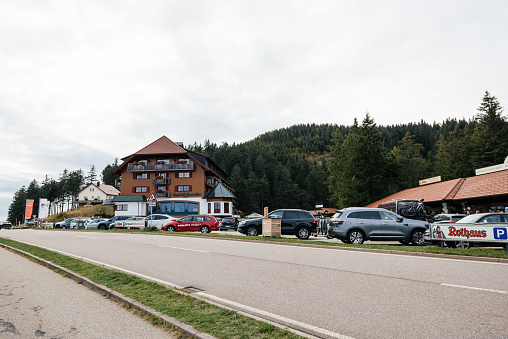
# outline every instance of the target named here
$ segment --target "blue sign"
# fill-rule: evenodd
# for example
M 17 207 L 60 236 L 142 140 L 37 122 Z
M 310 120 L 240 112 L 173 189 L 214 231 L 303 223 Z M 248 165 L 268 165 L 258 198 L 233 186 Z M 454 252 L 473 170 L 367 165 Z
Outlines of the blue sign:
M 506 228 L 493 228 L 494 234 L 494 239 L 504 240 L 508 240 L 508 229 Z

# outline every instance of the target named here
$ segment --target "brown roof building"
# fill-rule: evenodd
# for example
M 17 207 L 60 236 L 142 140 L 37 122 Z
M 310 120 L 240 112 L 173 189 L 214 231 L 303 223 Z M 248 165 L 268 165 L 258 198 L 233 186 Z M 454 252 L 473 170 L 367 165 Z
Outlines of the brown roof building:
M 482 212 L 488 212 L 491 208 L 504 210 L 508 205 L 508 170 L 502 171 L 465 178 L 461 178 L 413 188 L 404 190 L 368 205 L 365 207 L 378 207 L 380 204 L 396 200 L 411 199 L 415 200 L 424 199 L 425 203 L 431 207 L 435 212 L 452 213 L 463 213 L 468 207 L 474 210 L 479 210 Z
M 146 215 L 150 213 L 160 213 L 178 216 L 197 214 L 208 214 L 216 216 L 233 216 L 233 203 L 235 198 L 227 182 L 228 178 L 227 174 L 221 169 L 207 156 L 184 148 L 182 144 L 175 143 L 165 136 L 158 139 L 134 153 L 122 159 L 123 163 L 113 172 L 120 175 L 120 196 L 113 199 L 116 207 L 115 215 Z M 147 202 L 153 193 L 157 201 L 156 206 L 152 209 Z

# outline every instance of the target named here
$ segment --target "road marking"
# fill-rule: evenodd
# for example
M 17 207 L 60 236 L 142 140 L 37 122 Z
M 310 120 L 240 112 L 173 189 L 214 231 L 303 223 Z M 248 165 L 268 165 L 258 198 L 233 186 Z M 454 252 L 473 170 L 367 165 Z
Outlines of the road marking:
M 96 239 L 96 237 L 92 237 L 82 236 L 76 236 L 79 238 L 94 239 Z
M 467 286 L 450 284 L 442 283 L 439 285 L 444 286 L 453 287 L 465 289 L 476 290 L 490 292 L 504 294 L 508 294 L 508 292 L 506 291 L 496 290 L 483 288 Z
M 316 333 L 329 337 L 337 338 L 342 339 L 353 339 L 350 337 L 308 324 L 281 316 L 265 311 L 248 306 L 212 295 L 202 292 L 197 292 L 193 294 L 195 294 L 207 299 L 210 299 L 218 303 L 227 305 L 236 310 L 240 310 L 250 314 L 253 314 L 259 317 L 280 323 L 285 325 L 289 324 L 293 326 L 300 331 L 305 332 L 305 330 L 309 330 L 311 334 L 316 335 Z
M 156 246 L 162 247 L 174 249 L 176 249 L 190 251 L 205 253 L 210 253 L 212 252 L 202 250 L 198 250 L 185 248 L 176 247 L 163 245 L 158 245 Z

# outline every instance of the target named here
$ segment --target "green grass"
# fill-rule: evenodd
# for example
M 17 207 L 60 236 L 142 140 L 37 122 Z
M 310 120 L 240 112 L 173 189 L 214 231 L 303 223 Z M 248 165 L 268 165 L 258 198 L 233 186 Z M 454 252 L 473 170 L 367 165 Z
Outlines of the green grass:
M 252 237 L 241 235 L 228 234 L 227 232 L 221 233 L 209 233 L 203 234 L 199 232 L 180 232 L 170 233 L 158 230 L 149 229 L 141 230 L 115 229 L 99 232 L 110 232 L 129 233 L 136 232 L 156 234 L 173 235 L 189 235 L 216 238 L 249 240 L 295 244 L 320 245 L 325 246 L 375 249 L 381 250 L 410 252 L 423 253 L 446 254 L 453 255 L 483 257 L 496 258 L 508 258 L 508 253 L 505 248 L 500 247 L 496 248 L 490 248 L 474 247 L 467 249 L 442 247 L 438 246 L 410 246 L 387 244 L 367 244 L 357 245 L 345 244 L 337 240 L 334 242 L 328 242 L 316 240 L 301 240 L 296 238 L 274 237 L 261 237 L 263 236 Z M 94 232 L 97 230 L 84 230 Z
M 174 290 L 153 282 L 147 281 L 135 276 L 108 269 L 37 247 L 25 244 L 8 239 L 0 238 L 0 242 L 7 245 L 24 251 L 68 269 L 95 282 L 105 286 L 169 316 L 173 317 L 192 326 L 198 330 L 219 338 L 301 338 L 288 330 L 284 330 L 270 324 L 241 315 L 235 311 L 227 310 L 201 300 L 179 293 Z M 156 323 L 152 318 L 152 322 Z

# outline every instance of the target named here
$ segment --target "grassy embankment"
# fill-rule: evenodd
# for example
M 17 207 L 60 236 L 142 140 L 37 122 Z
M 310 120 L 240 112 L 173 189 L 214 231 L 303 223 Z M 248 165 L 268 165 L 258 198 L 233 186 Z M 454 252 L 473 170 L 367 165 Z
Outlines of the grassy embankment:
M 178 292 L 172 289 L 156 283 L 144 280 L 135 276 L 108 269 L 37 247 L 25 244 L 8 239 L 0 238 L 0 242 L 12 247 L 19 249 L 72 271 L 97 283 L 105 286 L 173 318 L 190 325 L 200 331 L 218 338 L 302 338 L 287 330 L 282 329 L 275 326 L 240 314 L 234 311 L 228 310 L 206 302 Z M 160 325 L 159 319 L 150 319 L 156 325 Z

